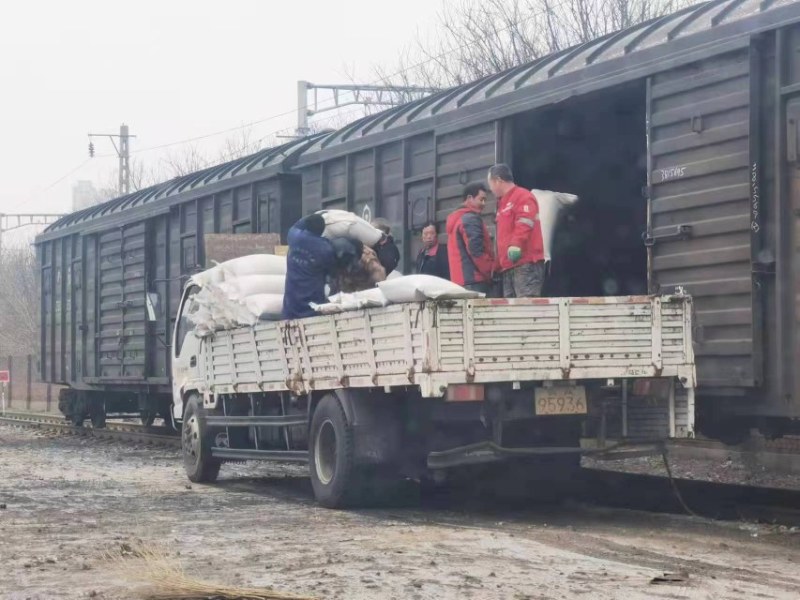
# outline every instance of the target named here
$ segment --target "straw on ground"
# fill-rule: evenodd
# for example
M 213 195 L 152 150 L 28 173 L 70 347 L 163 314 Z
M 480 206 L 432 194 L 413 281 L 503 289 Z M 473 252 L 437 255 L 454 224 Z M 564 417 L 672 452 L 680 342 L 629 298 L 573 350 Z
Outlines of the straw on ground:
M 122 576 L 141 585 L 143 597 L 153 600 L 317 600 L 311 596 L 282 592 L 267 588 L 252 588 L 221 585 L 200 580 L 186 573 L 180 561 L 163 546 L 136 541 L 132 543 L 123 543 L 108 552 L 112 561 L 119 565 Z

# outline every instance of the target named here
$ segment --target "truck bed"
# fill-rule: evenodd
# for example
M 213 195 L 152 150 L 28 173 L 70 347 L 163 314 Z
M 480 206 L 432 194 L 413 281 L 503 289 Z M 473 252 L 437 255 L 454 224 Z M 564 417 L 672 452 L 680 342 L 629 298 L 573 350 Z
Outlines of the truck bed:
M 401 304 L 292 321 L 262 322 L 254 326 L 219 332 L 203 341 L 199 369 L 202 373 L 200 391 L 215 394 L 289 391 L 299 394 L 328 389 L 408 386 L 418 386 L 423 397 L 441 397 L 450 384 L 528 381 L 677 377 L 689 388 L 695 387 L 691 298 L 683 295 L 586 298 L 543 298 L 458 300 Z

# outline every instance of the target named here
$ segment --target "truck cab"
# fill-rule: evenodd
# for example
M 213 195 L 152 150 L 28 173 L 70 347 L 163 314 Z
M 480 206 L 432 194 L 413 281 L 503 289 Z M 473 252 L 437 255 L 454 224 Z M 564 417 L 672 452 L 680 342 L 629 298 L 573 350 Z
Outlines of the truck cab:
M 202 340 L 196 335 L 193 325 L 187 316 L 192 307 L 190 297 L 199 291 L 200 287 L 190 282 L 184 286 L 174 327 L 172 351 L 172 416 L 175 423 L 180 423 L 183 417 L 186 394 L 186 390 L 192 388 L 200 377 L 200 371 L 198 367 L 198 357 L 200 353 Z

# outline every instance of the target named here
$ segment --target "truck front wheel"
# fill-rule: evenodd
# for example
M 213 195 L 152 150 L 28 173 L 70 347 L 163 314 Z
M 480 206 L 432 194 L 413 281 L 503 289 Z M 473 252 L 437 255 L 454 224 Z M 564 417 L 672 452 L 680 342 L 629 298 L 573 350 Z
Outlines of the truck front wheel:
M 203 410 L 200 397 L 193 394 L 188 399 L 184 414 L 182 430 L 182 450 L 185 470 L 190 481 L 197 483 L 213 482 L 217 479 L 222 461 L 211 456 L 211 448 L 213 444 L 213 434 L 202 420 Z
M 340 401 L 334 394 L 327 394 L 319 403 L 312 418 L 309 449 L 309 468 L 312 485 L 317 501 L 324 506 L 331 508 L 338 508 L 351 505 L 357 496 L 361 487 L 359 473 L 355 461 L 354 435 L 352 426 L 348 421 Z

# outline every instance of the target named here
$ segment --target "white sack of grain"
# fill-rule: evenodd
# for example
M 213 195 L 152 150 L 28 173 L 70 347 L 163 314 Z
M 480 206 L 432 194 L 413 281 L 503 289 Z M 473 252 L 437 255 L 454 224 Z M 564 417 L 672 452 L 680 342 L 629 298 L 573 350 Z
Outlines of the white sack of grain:
M 269 254 L 253 254 L 229 260 L 192 276 L 191 281 L 195 284 L 201 286 L 209 284 L 218 284 L 236 277 L 252 275 L 285 275 L 287 269 L 285 256 L 281 256 Z
M 228 294 L 229 298 L 241 300 L 254 295 L 271 294 L 277 294 L 282 295 L 285 290 L 285 275 L 245 275 L 229 279 L 219 284 L 218 287 Z
M 341 292 L 333 295 L 329 298 L 330 302 L 325 304 L 311 304 L 312 309 L 322 314 L 333 314 L 348 311 L 385 306 L 390 303 L 379 288 L 373 288 L 371 289 L 348 293 Z
M 330 239 L 340 237 L 358 240 L 364 244 L 371 247 L 377 244 L 383 236 L 382 232 L 360 217 L 351 212 L 333 209 L 318 211 L 318 214 L 322 215 L 326 225 L 323 236 Z
M 450 281 L 430 275 L 422 274 L 415 274 L 396 278 L 378 283 L 379 288 L 390 303 L 398 303 L 448 299 L 464 299 L 484 297 L 484 294 L 468 290 Z
M 278 320 L 282 317 L 283 299 L 283 293 L 263 293 L 248 296 L 244 300 L 245 307 L 260 320 Z
M 565 207 L 575 204 L 579 200 L 578 196 L 567 193 L 544 190 L 532 189 L 531 191 L 536 199 L 539 207 L 539 218 L 541 226 L 544 250 L 544 257 L 547 262 L 551 262 L 551 252 L 554 235 L 560 214 Z

